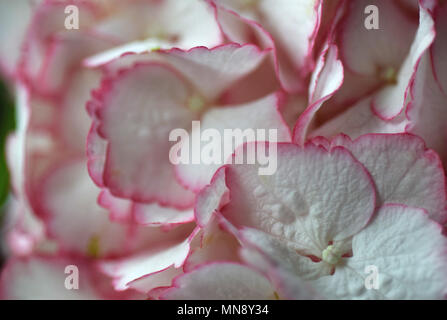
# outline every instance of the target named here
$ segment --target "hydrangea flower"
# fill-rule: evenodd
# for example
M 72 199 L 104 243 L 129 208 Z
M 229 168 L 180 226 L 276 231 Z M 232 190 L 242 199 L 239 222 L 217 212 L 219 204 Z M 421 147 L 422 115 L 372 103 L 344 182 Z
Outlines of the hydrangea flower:
M 325 0 L 18 0 L 0 2 L 0 71 L 16 98 L 17 130 L 8 137 L 7 154 L 12 193 L 7 205 L 2 242 L 7 260 L 0 273 L 0 297 L 7 299 L 445 299 L 447 292 L 447 200 L 445 170 L 447 155 L 446 125 L 447 77 L 445 65 L 447 6 L 443 1 Z M 232 144 L 223 138 L 227 130 L 275 132 L 274 136 L 246 136 Z M 275 170 L 269 175 L 258 174 L 263 164 L 253 153 L 262 149 L 271 155 Z M 202 161 L 202 148 L 221 148 L 220 162 Z M 67 5 L 77 9 L 79 29 L 66 27 Z M 195 143 L 194 138 L 211 128 L 218 138 Z M 377 19 L 378 30 L 366 24 L 366 19 Z M 377 17 L 368 14 L 370 7 L 377 8 Z M 252 164 L 237 159 L 257 159 Z

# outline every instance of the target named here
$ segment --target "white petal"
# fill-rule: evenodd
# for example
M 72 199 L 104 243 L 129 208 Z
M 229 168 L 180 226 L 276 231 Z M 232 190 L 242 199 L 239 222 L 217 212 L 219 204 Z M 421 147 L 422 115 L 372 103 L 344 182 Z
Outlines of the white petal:
M 252 269 L 242 265 L 229 263 L 216 263 L 202 266 L 184 275 L 177 278 L 172 289 L 168 289 L 161 297 L 163 299 L 182 300 L 180 299 L 197 300 L 243 300 L 252 299 L 261 300 L 272 299 L 275 297 L 274 290 L 268 280 Z
M 337 268 L 334 275 L 319 279 L 315 285 L 326 294 L 326 298 L 359 299 L 444 299 L 447 292 L 447 277 L 445 271 L 447 267 L 447 239 L 442 233 L 441 226 L 430 220 L 423 210 L 408 207 L 401 205 L 387 205 L 382 207 L 370 225 L 354 237 L 352 243 L 353 257 L 346 259 L 346 265 Z M 367 289 L 365 284 L 373 269 L 364 270 L 369 266 L 374 266 L 378 272 L 378 289 Z

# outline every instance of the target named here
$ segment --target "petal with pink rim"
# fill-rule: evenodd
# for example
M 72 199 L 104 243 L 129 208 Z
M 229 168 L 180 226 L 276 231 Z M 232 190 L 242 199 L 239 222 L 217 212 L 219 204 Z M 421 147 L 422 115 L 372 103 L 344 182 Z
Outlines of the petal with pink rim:
M 229 0 L 217 0 L 209 2 L 215 7 L 217 19 L 221 26 L 223 31 L 230 40 L 241 43 L 259 43 L 262 47 L 274 49 L 273 63 L 279 79 L 284 89 L 291 92 L 302 90 L 302 78 L 306 76 L 312 68 L 314 62 L 312 52 L 321 18 L 321 2 L 313 0 L 297 2 L 292 2 L 285 0 L 276 1 L 272 0 L 252 1 L 244 1 L 240 2 Z M 289 36 L 290 32 L 295 35 L 292 40 Z
M 194 213 L 192 209 L 180 210 L 168 207 L 163 207 L 155 203 L 151 204 L 140 203 L 125 199 L 115 197 L 105 188 L 98 197 L 98 204 L 109 211 L 109 216 L 111 220 L 115 222 L 134 223 L 141 225 L 154 227 L 161 226 L 168 227 L 173 225 L 191 222 L 194 220 Z
M 340 145 L 350 150 L 356 159 L 364 165 L 373 178 L 377 191 L 377 206 L 389 203 L 399 203 L 425 209 L 431 218 L 440 223 L 446 222 L 447 216 L 447 206 L 445 173 L 438 155 L 432 150 L 427 149 L 423 140 L 419 137 L 408 134 L 368 134 L 351 141 L 349 137 L 341 136 L 334 137 L 331 143 L 331 147 Z
M 269 52 L 269 50 L 261 50 L 256 46 L 248 44 L 240 45 L 232 43 L 215 47 L 211 49 L 200 46 L 184 51 L 174 48 L 166 51 L 162 50 L 158 51 L 162 59 L 179 71 L 192 83 L 201 95 L 209 101 L 215 100 L 236 81 L 256 70 L 264 60 Z
M 71 77 L 78 67 L 83 59 L 95 53 L 100 52 L 108 48 L 114 43 L 109 40 L 101 38 L 97 36 L 88 33 L 84 34 L 80 32 L 53 36 L 51 43 L 46 46 L 47 50 L 43 64 L 38 75 L 32 79 L 32 85 L 40 92 L 46 95 L 57 95 L 68 86 L 70 86 L 69 82 Z
M 315 115 L 321 107 L 323 103 L 332 97 L 342 84 L 344 75 L 342 63 L 338 58 L 338 51 L 336 45 L 327 45 L 318 59 L 317 65 L 311 77 L 311 84 L 309 90 L 309 100 L 310 104 L 301 115 L 296 122 L 293 134 L 293 141 L 300 144 L 304 143 L 306 139 L 308 130 L 314 119 Z
M 173 70 L 163 65 L 153 63 L 144 65 L 139 64 L 118 74 L 116 78 L 106 79 L 97 93 L 95 100 L 90 102 L 90 106 L 94 105 L 94 113 L 99 117 L 93 121 L 99 121 L 99 134 L 107 143 L 103 175 L 104 185 L 116 196 L 143 202 L 156 201 L 162 204 L 167 204 L 181 208 L 187 208 L 193 204 L 193 194 L 185 189 L 175 181 L 174 169 L 169 161 L 168 156 L 170 147 L 169 136 L 170 131 L 176 128 L 187 128 L 196 115 L 186 108 L 187 102 L 193 91 L 181 77 Z
M 168 160 L 169 151 L 172 145 L 169 141 L 169 134 L 173 129 L 190 128 L 192 120 L 196 119 L 210 101 L 208 99 L 217 97 L 233 82 L 249 73 L 260 64 L 266 55 L 254 46 L 240 46 L 232 44 L 211 49 L 200 47 L 185 52 L 178 49 L 155 53 L 164 61 L 178 71 L 154 62 L 139 63 L 104 80 L 102 86 L 94 95 L 88 106 L 90 114 L 94 119 L 89 138 L 88 148 L 90 173 L 97 184 L 108 188 L 115 196 L 131 199 L 138 202 L 155 202 L 183 210 L 192 205 L 193 194 L 179 185 L 175 179 L 173 166 Z M 130 95 L 140 98 L 129 104 L 126 99 Z M 153 55 L 149 54 L 140 56 L 150 61 Z M 152 90 L 147 90 L 148 83 L 153 83 Z M 195 85 L 194 89 L 185 78 Z M 135 148 L 135 144 L 142 146 Z
M 210 184 L 206 186 L 201 190 L 196 199 L 195 206 L 195 218 L 198 225 L 202 227 L 206 226 L 212 217 L 214 213 L 223 207 L 229 200 L 229 190 L 226 184 L 225 175 L 226 167 L 222 167 L 216 172 L 211 180 Z
M 239 255 L 239 250 L 242 248 L 240 243 L 233 233 L 226 229 L 226 225 L 222 224 L 221 216 L 215 215 L 214 214 L 205 226 L 201 228 L 191 243 L 191 252 L 185 262 L 183 268 L 184 272 L 188 272 L 196 267 L 207 263 L 220 262 L 241 262 Z
M 205 185 L 209 183 L 213 175 L 219 167 L 225 164 L 227 160 L 238 146 L 244 142 L 263 141 L 284 142 L 291 142 L 290 131 L 278 110 L 279 101 L 275 93 L 261 99 L 242 105 L 225 106 L 225 108 L 213 108 L 208 110 L 203 116 L 201 120 L 200 127 L 193 127 L 187 144 L 183 143 L 180 149 L 181 153 L 186 152 L 185 147 L 189 150 L 194 150 L 194 145 L 200 144 L 201 155 L 201 159 L 200 163 L 179 163 L 176 167 L 176 172 L 183 185 L 195 192 L 200 191 Z M 212 158 L 205 162 L 203 158 L 205 155 Z M 215 135 L 206 136 L 206 132 L 217 134 Z M 216 160 L 214 152 L 219 150 Z M 205 150 L 212 150 L 207 155 Z M 201 137 L 199 142 L 195 137 Z
M 2 299 L 15 300 L 39 300 L 43 299 L 54 300 L 78 300 L 115 299 L 144 298 L 130 292 L 117 293 L 109 284 L 110 280 L 96 271 L 93 264 L 86 259 L 60 256 L 53 257 L 35 256 L 37 255 L 24 258 L 13 258 L 9 260 L 2 272 L 0 280 L 0 295 Z M 77 289 L 68 290 L 74 287 L 77 283 Z M 68 287 L 64 287 L 67 283 Z
M 447 5 L 444 4 L 440 4 L 435 10 L 434 18 L 435 20 L 436 31 L 438 35 L 435 40 L 431 49 L 431 56 L 433 60 L 433 68 L 435 72 L 436 78 L 444 93 L 447 95 L 447 64 L 444 58 L 447 54 L 447 41 L 445 36 L 440 36 L 447 32 Z
M 439 8 L 436 17 L 436 29 L 438 33 L 430 52 L 426 52 L 422 58 L 411 89 L 411 93 L 412 99 L 407 109 L 407 115 L 409 122 L 406 131 L 420 136 L 424 139 L 428 146 L 438 152 L 444 164 L 447 164 L 447 132 L 445 126 L 447 119 L 446 107 L 447 95 L 442 89 L 445 85 L 442 78 L 445 71 L 439 61 L 443 58 L 438 57 L 442 52 L 442 47 L 445 42 L 445 37 L 439 36 L 442 32 L 442 25 L 445 18 L 440 18 L 446 15 L 447 12 L 446 5 L 443 9 Z
M 126 3 L 117 1 L 110 5 L 112 13 L 93 27 L 93 31 L 103 36 L 117 40 L 119 45 L 94 55 L 86 60 L 85 64 L 90 67 L 97 67 L 118 58 L 123 54 L 131 52 L 136 53 L 161 49 L 168 49 L 174 47 L 186 50 L 198 46 L 214 47 L 223 43 L 223 36 L 220 30 L 212 9 L 203 0 L 194 0 L 181 2 L 173 0 L 159 1 L 140 1 Z
M 302 254 L 320 257 L 330 242 L 343 241 L 361 230 L 369 221 L 375 211 L 375 190 L 372 179 L 366 169 L 345 148 L 341 147 L 327 151 L 323 148 L 309 144 L 303 147 L 288 143 L 279 143 L 277 147 L 277 172 L 270 176 L 259 176 L 255 165 L 228 165 L 226 173 L 226 180 L 230 193 L 230 202 L 220 211 L 237 229 L 246 227 L 257 229 L 281 240 L 282 244 Z M 245 145 L 236 151 L 246 153 L 250 151 Z
M 44 175 L 40 183 L 40 189 L 38 193 L 33 199 L 38 199 L 39 203 L 33 203 L 36 210 L 45 221 L 50 236 L 58 240 L 61 249 L 95 257 L 107 257 L 131 253 L 149 247 L 153 244 L 164 240 L 168 241 L 173 237 L 177 236 L 177 232 L 170 233 L 158 228 L 148 228 L 136 226 L 132 221 L 126 221 L 122 223 L 115 223 L 110 221 L 106 210 L 100 207 L 97 202 L 97 196 L 100 190 L 94 185 L 87 173 L 83 159 L 59 164 L 54 168 L 49 168 L 49 173 Z M 71 203 L 76 205 L 67 205 Z M 183 229 L 179 229 L 181 233 Z
M 101 270 L 106 274 L 113 278 L 113 284 L 116 290 L 122 291 L 132 287 L 134 281 L 139 288 L 142 284 L 141 280 L 145 279 L 149 282 L 151 277 L 167 270 L 171 267 L 178 269 L 183 265 L 190 251 L 190 243 L 196 232 L 195 230 L 189 237 L 181 239 L 181 235 L 177 233 L 169 240 L 160 241 L 158 245 L 154 245 L 148 250 L 129 257 L 116 260 L 104 261 L 100 263 Z M 147 291 L 154 288 L 147 288 L 146 286 Z M 163 284 L 157 284 L 158 287 Z
M 249 44 L 240 45 L 235 43 L 221 45 L 210 49 L 202 46 L 192 48 L 186 51 L 174 48 L 168 50 L 160 49 L 149 52 L 144 52 L 137 54 L 128 52 L 99 66 L 110 75 L 116 74 L 119 70 L 131 67 L 138 63 L 162 62 L 167 64 L 178 70 L 187 80 L 193 84 L 200 95 L 210 102 L 214 101 L 226 92 L 225 91 L 236 85 L 238 81 L 250 76 L 258 70 L 263 64 L 271 49 L 261 50 L 256 46 Z M 84 59 L 84 64 L 88 66 L 97 67 L 97 62 L 95 57 Z M 202 77 L 197 77 L 198 73 Z
M 158 300 L 160 295 L 164 290 L 166 288 L 172 285 L 172 282 L 174 278 L 184 273 L 183 272 L 182 268 L 177 268 L 171 265 L 170 267 L 133 281 L 129 283 L 129 287 L 139 292 L 147 295 L 149 299 L 154 300 Z
M 111 44 L 110 40 L 91 34 L 87 32 L 88 28 L 96 21 L 98 12 L 96 6 L 92 2 L 80 1 L 76 4 L 79 11 L 79 31 L 74 33 L 70 30 L 66 30 L 64 22 L 66 17 L 64 10 L 66 6 L 63 2 L 50 0 L 52 1 L 45 1 L 36 7 L 25 37 L 25 41 L 19 63 L 19 71 L 21 76 L 28 80 L 29 83 L 42 92 L 49 93 L 53 93 L 56 88 L 61 88 L 62 82 L 67 79 L 67 71 L 76 64 L 83 55 L 90 55 L 96 50 L 103 50 L 106 46 Z M 45 75 L 49 73 L 56 76 L 53 80 Z M 51 81 L 48 84 L 45 80 Z
M 98 205 L 105 209 L 109 211 L 109 217 L 112 222 L 122 222 L 124 223 L 133 221 L 132 212 L 132 202 L 126 199 L 122 199 L 114 197 L 106 188 L 99 193 L 97 200 Z
M 98 33 L 105 36 L 115 38 L 122 43 L 127 43 L 134 40 L 143 39 L 149 39 L 158 40 L 169 44 L 170 47 L 178 47 L 182 49 L 188 49 L 200 45 L 211 47 L 221 44 L 223 37 L 210 7 L 203 0 L 193 0 L 180 2 L 175 0 L 153 1 L 140 0 L 128 2 L 116 1 L 109 5 L 111 13 L 104 19 L 100 21 L 94 26 L 93 30 Z M 106 2 L 103 6 L 108 7 Z
M 394 85 L 388 85 L 379 91 L 374 97 L 372 103 L 373 110 L 382 118 L 386 120 L 392 119 L 401 113 L 409 99 L 409 91 L 411 83 L 415 76 L 418 65 L 422 56 L 428 49 L 433 42 L 435 35 L 434 21 L 429 10 L 421 6 L 420 13 L 420 20 L 418 29 L 408 54 L 397 73 Z
M 372 97 L 369 95 L 357 102 L 344 112 L 332 118 L 320 126 L 311 130 L 308 135 L 308 138 L 312 139 L 319 136 L 332 137 L 340 133 L 346 134 L 354 139 L 364 134 L 373 133 L 400 133 L 405 132 L 405 128 L 408 123 L 408 121 L 404 113 L 403 113 L 391 120 L 386 121 L 377 116 L 373 111 L 371 107 L 371 103 Z M 326 109 L 321 111 L 324 112 L 329 109 Z

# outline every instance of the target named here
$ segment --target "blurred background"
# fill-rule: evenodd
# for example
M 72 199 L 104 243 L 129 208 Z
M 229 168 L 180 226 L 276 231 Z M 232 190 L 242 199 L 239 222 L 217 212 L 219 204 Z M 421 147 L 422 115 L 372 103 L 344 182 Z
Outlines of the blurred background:
M 9 187 L 9 176 L 6 161 L 6 154 L 5 150 L 6 142 L 6 138 L 9 132 L 13 130 L 15 126 L 14 103 L 13 97 L 10 93 L 6 84 L 1 78 L 0 81 L 0 230 L 2 230 L 1 226 L 5 215 L 5 206 L 8 196 L 10 188 Z M 1 249 L 0 251 L 0 268 L 4 261 Z

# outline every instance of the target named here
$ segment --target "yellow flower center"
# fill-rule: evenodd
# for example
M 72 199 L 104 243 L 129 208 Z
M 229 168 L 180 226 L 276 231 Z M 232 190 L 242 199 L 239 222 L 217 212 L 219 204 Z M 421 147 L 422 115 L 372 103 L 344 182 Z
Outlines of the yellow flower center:
M 93 235 L 89 240 L 87 247 L 87 253 L 90 257 L 94 258 L 98 258 L 100 255 L 100 237 L 97 235 Z
M 391 67 L 387 67 L 380 72 L 380 78 L 383 80 L 387 83 L 392 84 L 396 84 L 397 82 L 397 72 L 395 68 Z
M 197 93 L 190 96 L 187 103 L 189 109 L 194 112 L 199 112 L 203 109 L 205 105 L 205 101 L 203 97 L 202 97 Z
M 322 253 L 322 260 L 331 265 L 336 265 L 340 260 L 342 255 L 337 249 L 337 248 L 332 245 L 329 245 Z

